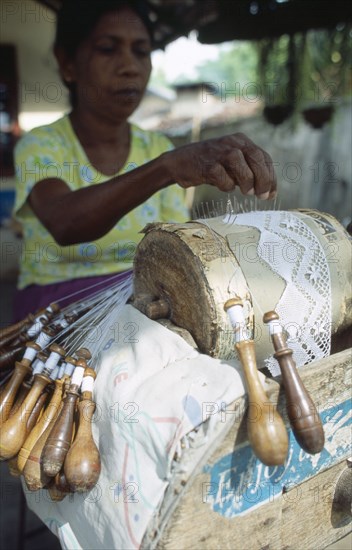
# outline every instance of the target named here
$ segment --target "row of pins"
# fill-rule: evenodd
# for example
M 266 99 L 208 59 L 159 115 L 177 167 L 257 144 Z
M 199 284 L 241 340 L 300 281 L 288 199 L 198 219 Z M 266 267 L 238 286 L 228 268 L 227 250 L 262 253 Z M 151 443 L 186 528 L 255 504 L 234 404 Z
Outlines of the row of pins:
M 226 200 L 215 200 L 203 201 L 195 204 L 192 208 L 191 216 L 193 220 L 200 219 L 209 219 L 219 217 L 231 216 L 243 213 L 262 211 L 279 211 L 281 202 L 277 196 L 272 200 L 263 201 L 259 200 L 256 196 L 252 197 L 238 196 L 234 194 L 228 194 Z

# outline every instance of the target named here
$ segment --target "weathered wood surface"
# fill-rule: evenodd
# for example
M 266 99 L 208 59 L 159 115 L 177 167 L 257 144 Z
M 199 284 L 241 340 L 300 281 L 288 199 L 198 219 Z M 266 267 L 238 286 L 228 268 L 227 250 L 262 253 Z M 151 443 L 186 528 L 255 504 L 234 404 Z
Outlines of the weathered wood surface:
M 254 334 L 258 367 L 263 367 L 266 359 L 272 355 L 272 346 L 262 319 L 263 313 L 276 308 L 285 290 L 285 280 L 258 255 L 254 258 L 245 252 L 248 246 L 258 247 L 260 232 L 257 228 L 224 223 L 222 217 L 207 220 L 202 223 L 192 222 L 185 224 L 149 224 L 145 230 L 145 235 L 137 248 L 134 263 L 134 306 L 153 319 L 159 318 L 154 314 L 159 308 L 161 317 L 167 317 L 177 326 L 189 331 L 201 352 L 211 356 L 226 359 L 234 358 L 233 331 L 223 307 L 225 302 L 237 295 L 243 302 L 248 327 Z M 326 214 L 305 210 L 294 214 L 301 218 L 320 244 L 326 255 L 331 283 L 331 331 L 333 335 L 349 327 L 351 333 L 352 310 L 350 271 L 352 248 L 348 234 L 336 220 Z M 298 312 L 291 308 L 289 317 L 281 322 L 285 323 L 293 322 Z M 321 226 L 330 228 L 327 236 L 321 234 Z M 162 303 L 166 306 L 164 311 L 156 306 Z M 333 261 L 330 257 L 332 249 L 334 253 Z M 152 316 L 147 310 L 153 310 Z
M 333 504 L 334 491 L 339 477 L 346 466 L 346 458 L 352 454 L 352 444 L 350 426 L 339 432 L 339 448 L 344 450 L 334 456 L 332 422 L 328 411 L 335 410 L 337 416 L 351 418 L 352 364 L 352 350 L 349 349 L 312 364 L 300 370 L 301 377 L 314 400 L 323 419 L 326 436 L 326 455 L 331 458 L 319 467 L 315 467 L 320 455 L 316 455 L 310 459 L 308 455 L 296 448 L 303 469 L 304 461 L 312 460 L 313 468 L 300 483 L 294 483 L 289 487 L 278 485 L 279 489 L 267 502 L 253 506 L 245 513 L 236 516 L 233 509 L 221 512 L 221 498 L 216 512 L 210 495 L 214 492 L 214 477 L 210 476 L 216 466 L 247 445 L 245 422 L 245 399 L 241 398 L 231 405 L 236 414 L 226 414 L 226 425 L 217 441 L 213 442 L 206 454 L 195 449 L 192 468 L 189 467 L 190 458 L 185 455 L 188 467 L 182 468 L 182 461 L 167 490 L 157 518 L 146 534 L 142 547 L 162 549 L 217 549 L 272 550 L 321 549 L 345 536 L 352 530 L 351 517 L 347 513 L 336 510 Z M 278 380 L 268 380 L 268 394 L 271 401 L 277 405 L 288 426 L 285 410 L 285 399 Z M 225 486 L 224 498 L 231 502 L 230 489 Z

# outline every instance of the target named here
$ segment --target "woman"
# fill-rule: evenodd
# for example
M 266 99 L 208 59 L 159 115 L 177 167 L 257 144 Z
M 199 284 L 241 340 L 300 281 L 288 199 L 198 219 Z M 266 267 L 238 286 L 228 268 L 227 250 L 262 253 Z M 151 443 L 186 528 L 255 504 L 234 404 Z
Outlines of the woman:
M 54 50 L 63 81 L 70 91 L 72 107 L 70 114 L 54 124 L 36 129 L 24 136 L 17 146 L 15 159 L 18 179 L 15 211 L 24 228 L 24 244 L 15 310 L 18 319 L 30 311 L 71 294 L 114 273 L 122 273 L 131 269 L 134 249 L 141 237 L 140 230 L 150 221 L 184 221 L 187 216 L 183 198 L 184 188 L 205 183 L 212 184 L 224 191 L 231 191 L 238 185 L 244 194 L 256 195 L 263 199 L 273 196 L 277 187 L 270 157 L 241 133 L 173 149 L 165 137 L 140 130 L 127 121 L 140 103 L 151 73 L 152 30 L 143 2 L 136 0 L 123 1 L 99 0 L 86 2 L 70 0 L 65 2 L 59 16 Z

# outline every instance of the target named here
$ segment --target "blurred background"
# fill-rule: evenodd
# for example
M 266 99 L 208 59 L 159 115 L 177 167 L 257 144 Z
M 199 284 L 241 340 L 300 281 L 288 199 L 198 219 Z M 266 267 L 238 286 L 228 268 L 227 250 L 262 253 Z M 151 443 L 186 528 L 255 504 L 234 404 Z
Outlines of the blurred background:
M 157 47 L 153 54 L 153 75 L 144 99 L 132 120 L 144 128 L 164 132 L 177 145 L 241 131 L 270 153 L 275 163 L 280 192 L 276 208 L 314 208 L 331 213 L 346 227 L 351 220 L 352 189 L 351 140 L 352 127 L 351 82 L 352 9 L 348 0 L 149 0 L 151 16 L 155 23 Z M 12 217 L 15 183 L 13 148 L 19 137 L 32 128 L 55 120 L 69 110 L 66 90 L 60 81 L 52 51 L 56 13 L 61 0 L 0 0 L 0 151 L 1 173 L 0 183 L 1 293 L 1 327 L 9 323 L 21 247 L 21 228 Z M 59 544 L 41 526 L 36 518 L 26 510 L 18 480 L 8 477 L 6 468 L 2 464 L 0 544 L 2 548 L 40 549 L 50 543 L 53 549 Z M 205 212 L 222 212 L 229 196 L 205 185 L 188 192 L 188 201 L 194 217 Z M 350 539 L 342 543 L 341 548 L 352 548 Z

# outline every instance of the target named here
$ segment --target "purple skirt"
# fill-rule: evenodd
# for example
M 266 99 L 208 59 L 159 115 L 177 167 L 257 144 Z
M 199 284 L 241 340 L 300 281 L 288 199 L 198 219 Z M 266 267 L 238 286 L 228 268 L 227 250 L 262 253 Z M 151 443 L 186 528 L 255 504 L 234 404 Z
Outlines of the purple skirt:
M 127 271 L 117 274 L 115 274 L 77 279 L 46 285 L 30 285 L 24 289 L 18 290 L 14 296 L 13 309 L 13 322 L 21 321 L 28 313 L 34 313 L 38 308 L 46 307 L 54 302 L 58 302 L 61 308 L 78 301 L 88 296 L 113 284 L 121 283 L 131 275 L 132 271 Z

